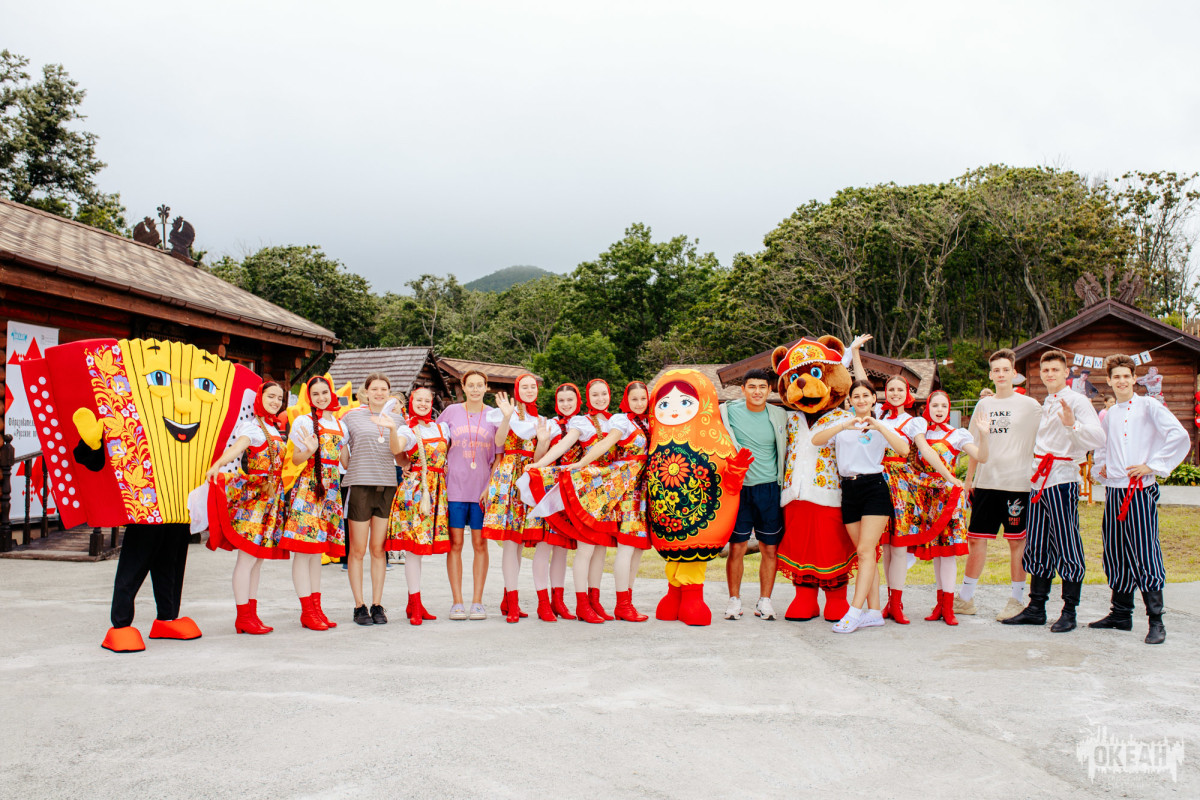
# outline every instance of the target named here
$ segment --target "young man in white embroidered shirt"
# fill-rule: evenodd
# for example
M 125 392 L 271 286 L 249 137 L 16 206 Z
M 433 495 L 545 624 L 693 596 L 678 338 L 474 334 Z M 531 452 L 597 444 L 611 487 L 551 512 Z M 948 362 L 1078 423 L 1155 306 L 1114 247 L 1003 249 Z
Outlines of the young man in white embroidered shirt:
M 1030 601 L 1024 610 L 1001 623 L 1012 625 L 1045 625 L 1046 606 L 1055 572 L 1062 578 L 1063 608 L 1059 618 L 1050 628 L 1053 633 L 1069 632 L 1076 627 L 1075 610 L 1079 601 L 1086 567 L 1078 516 L 1080 480 L 1079 466 L 1089 452 L 1105 445 L 1105 434 L 1091 401 L 1066 385 L 1068 370 L 1067 358 L 1061 351 L 1048 350 L 1040 357 L 1040 375 L 1048 394 L 1042 406 L 1035 448 L 1026 546 L 1023 556 L 1023 567 L 1030 576 Z
M 1141 591 L 1149 622 L 1146 644 L 1161 644 L 1165 639 L 1163 594 L 1165 571 L 1158 531 L 1158 486 L 1155 476 L 1166 477 L 1182 462 L 1192 447 L 1188 432 L 1166 406 L 1150 397 L 1135 394 L 1135 365 L 1131 357 L 1114 353 L 1105 360 L 1105 369 L 1116 400 L 1101 422 L 1107 436 L 1103 446 L 1096 449 L 1094 474 L 1105 487 L 1105 501 L 1102 525 L 1103 565 L 1113 597 L 1109 615 L 1088 625 L 1092 628 L 1131 630 L 1135 588 Z
M 953 604 L 954 614 L 972 615 L 976 613 L 974 593 L 986 563 L 988 542 L 996 538 L 1001 529 L 1010 549 L 1011 594 L 1005 609 L 996 617 L 1001 621 L 1022 611 L 1026 575 L 1021 563 L 1026 541 L 1026 528 L 1029 493 L 1030 462 L 1033 456 L 1041 406 L 1037 401 L 1014 390 L 1016 356 L 1011 349 L 1000 349 L 989 357 L 989 375 L 996 390 L 983 397 L 972 412 L 972 425 L 978 417 L 988 425 L 989 455 L 986 464 L 970 459 L 965 485 L 971 508 L 968 530 L 968 553 L 962 586 Z

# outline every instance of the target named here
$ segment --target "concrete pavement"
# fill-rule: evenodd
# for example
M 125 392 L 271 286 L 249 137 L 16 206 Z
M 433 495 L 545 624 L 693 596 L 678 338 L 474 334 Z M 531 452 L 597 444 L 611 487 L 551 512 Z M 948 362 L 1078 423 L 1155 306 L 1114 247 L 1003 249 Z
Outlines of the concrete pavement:
M 934 599 L 932 586 L 911 587 L 905 595 L 913 622 L 836 636 L 825 622 L 764 622 L 751 616 L 757 588 L 743 590 L 746 618 L 697 630 L 675 623 L 504 622 L 497 609 L 501 586 L 498 549 L 493 549 L 486 601 L 493 616 L 484 622 L 450 622 L 443 558 L 427 558 L 423 596 L 438 620 L 414 629 L 402 616 L 405 588 L 402 567 L 389 573 L 385 602 L 393 621 L 384 627 L 354 627 L 344 571 L 331 565 L 323 570 L 324 606 L 341 626 L 324 634 L 300 629 L 288 563 L 264 565 L 259 615 L 277 631 L 266 636 L 235 635 L 229 579 L 234 556 L 191 546 L 183 608 L 206 632 L 198 642 L 150 641 L 142 654 L 114 655 L 102 649 L 115 562 L 71 563 L 0 560 L 0 706 L 3 710 L 0 796 L 45 798 L 640 797 L 778 797 L 817 792 L 827 797 L 1200 797 L 1200 681 L 1200 584 L 1168 586 L 1167 644 L 1146 647 L 1140 599 L 1134 633 L 1009 628 L 993 621 L 1007 588 L 984 586 L 978 595 L 981 613 L 956 628 L 920 620 Z M 1182 742 L 1186 756 L 1175 773 L 1089 775 L 1076 749 L 1102 729 L 1122 740 Z M 1080 616 L 1085 621 L 1104 615 L 1107 589 L 1087 585 Z M 711 565 L 707 596 L 716 616 L 724 609 L 723 570 Z M 651 615 L 665 583 L 641 581 L 634 601 Z M 147 634 L 154 610 L 148 581 L 139 599 L 137 625 Z M 526 561 L 521 585 L 525 608 L 531 611 L 533 595 Z M 792 591 L 780 585 L 774 602 L 781 613 Z M 604 599 L 611 609 L 611 576 L 605 575 Z

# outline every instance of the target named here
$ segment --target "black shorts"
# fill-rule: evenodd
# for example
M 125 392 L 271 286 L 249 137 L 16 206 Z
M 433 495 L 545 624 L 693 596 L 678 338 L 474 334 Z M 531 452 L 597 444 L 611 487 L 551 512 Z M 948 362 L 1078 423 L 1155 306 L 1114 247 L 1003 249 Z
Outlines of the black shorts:
M 350 521 L 361 522 L 368 522 L 374 517 L 386 519 L 390 516 L 392 503 L 397 490 L 397 486 L 362 486 L 356 485 L 349 488 L 347 504 L 347 517 Z
M 1025 538 L 1030 494 L 1027 490 L 1018 492 L 977 488 L 972 491 L 970 498 L 971 513 L 968 528 L 969 537 L 994 539 L 1002 527 L 1006 539 L 1020 539 Z
M 888 483 L 882 472 L 849 478 L 844 476 L 841 479 L 843 524 L 859 523 L 864 516 L 894 517 L 894 508 Z
M 780 503 L 781 491 L 778 483 L 772 481 L 741 488 L 739 506 L 730 543 L 748 542 L 752 531 L 761 545 L 778 545 L 783 537 L 783 517 Z

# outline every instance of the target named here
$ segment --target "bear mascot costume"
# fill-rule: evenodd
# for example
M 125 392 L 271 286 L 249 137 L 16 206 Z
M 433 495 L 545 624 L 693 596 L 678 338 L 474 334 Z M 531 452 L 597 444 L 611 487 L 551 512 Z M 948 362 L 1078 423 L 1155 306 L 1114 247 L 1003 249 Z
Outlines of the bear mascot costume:
M 833 622 L 841 619 L 848 610 L 847 583 L 857 564 L 856 549 L 842 522 L 840 480 L 832 441 L 819 448 L 812 444 L 813 429 L 829 424 L 838 424 L 852 413 L 842 408 L 851 388 L 852 377 L 845 362 L 845 345 L 832 335 L 814 339 L 804 338 L 789 347 L 776 347 L 771 362 L 778 377 L 777 392 L 788 410 L 786 470 L 781 495 L 785 518 L 785 534 L 778 550 L 778 570 L 793 582 L 797 594 L 785 613 L 785 620 L 810 620 L 820 615 L 819 591 L 825 592 L 824 618 Z
M 261 380 L 251 371 L 188 344 L 170 341 L 93 339 L 49 347 L 42 358 L 22 363 L 30 405 L 38 424 L 38 437 L 53 480 L 52 489 L 64 528 L 126 526 L 115 577 L 111 613 L 112 626 L 101 645 L 117 653 L 145 650 L 140 632 L 133 625 L 135 598 L 148 573 L 152 580 L 157 613 L 149 638 L 196 639 L 202 634 L 191 618 L 178 616 L 190 533 L 189 493 L 204 482 L 205 473 L 230 443 L 238 417 L 251 414 Z
M 754 457 L 747 448 L 735 452 L 733 442 L 720 416 L 716 391 L 711 381 L 697 370 L 668 370 L 654 387 L 650 400 L 649 451 L 645 472 L 648 524 L 651 543 L 667 563 L 668 593 L 656 607 L 656 620 L 682 621 L 689 625 L 710 625 L 711 613 L 703 598 L 706 564 L 720 553 L 730 538 L 737 514 L 742 483 Z

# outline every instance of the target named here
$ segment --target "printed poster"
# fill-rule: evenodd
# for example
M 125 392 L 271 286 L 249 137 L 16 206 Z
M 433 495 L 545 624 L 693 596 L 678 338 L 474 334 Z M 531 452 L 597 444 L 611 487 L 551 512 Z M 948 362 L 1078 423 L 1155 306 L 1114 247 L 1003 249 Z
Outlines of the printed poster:
M 26 360 L 40 358 L 47 348 L 58 345 L 59 330 L 10 320 L 7 326 L 5 369 L 5 432 L 13 437 L 12 442 L 17 458 L 39 451 L 40 447 L 35 428 L 36 421 L 30 410 L 21 373 L 21 363 Z M 41 517 L 40 491 L 42 487 L 42 464 L 39 458 L 18 464 L 14 469 L 12 477 L 12 507 L 11 516 L 14 526 L 24 521 L 26 480 L 27 470 L 31 475 L 30 516 Z M 50 512 L 54 514 L 53 501 L 47 492 Z

